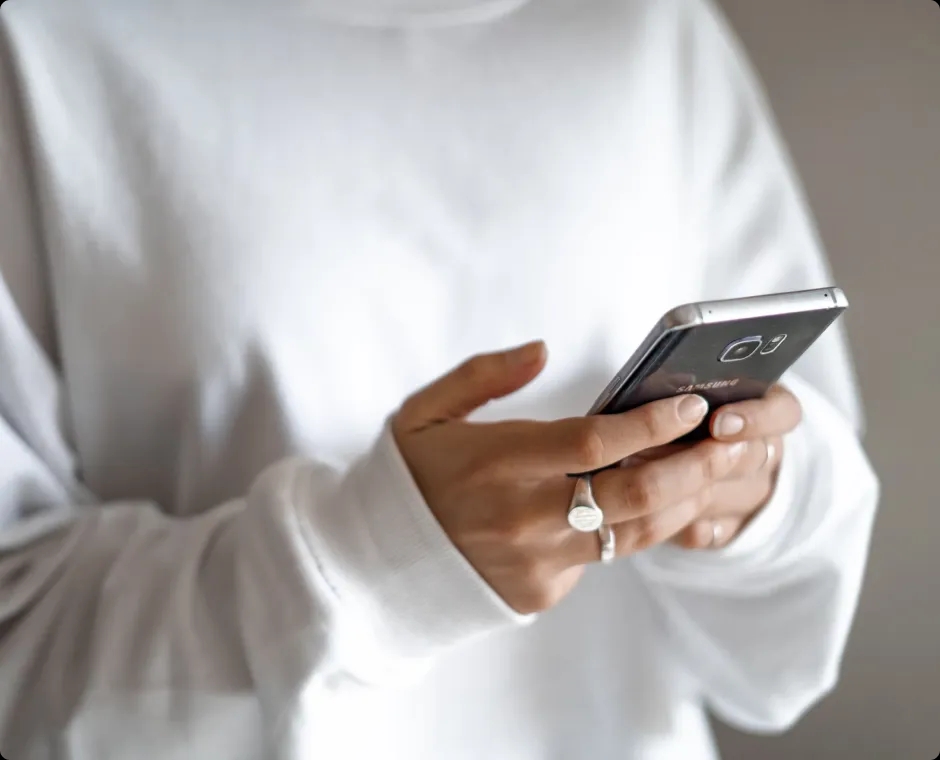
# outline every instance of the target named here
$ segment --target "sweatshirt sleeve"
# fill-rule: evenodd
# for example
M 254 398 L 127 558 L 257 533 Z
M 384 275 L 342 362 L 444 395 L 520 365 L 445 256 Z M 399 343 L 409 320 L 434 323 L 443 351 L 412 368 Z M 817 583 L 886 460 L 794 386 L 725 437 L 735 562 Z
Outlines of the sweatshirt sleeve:
M 523 623 L 461 556 L 428 510 L 387 428 L 377 433 L 375 444 L 344 472 L 307 459 L 285 459 L 260 474 L 244 496 L 187 520 L 168 516 L 156 502 L 104 503 L 81 481 L 77 456 L 63 420 L 67 388 L 55 361 L 49 303 L 41 271 L 42 251 L 18 96 L 0 43 L 0 472 L 0 752 L 9 757 L 99 757 L 190 756 L 202 742 L 230 737 L 231 757 L 273 757 L 278 733 L 290 731 L 290 715 L 300 693 L 333 691 L 343 684 L 373 684 L 413 677 L 441 650 L 500 627 Z M 146 712 L 164 728 L 157 740 L 122 720 Z M 257 746 L 260 736 L 270 737 L 271 745 Z
M 862 424 L 859 401 L 841 322 L 812 347 L 783 380 L 804 404 L 804 422 L 786 439 L 779 480 L 770 503 L 727 548 L 717 551 L 691 551 L 667 544 L 636 557 L 636 564 L 649 586 L 675 650 L 698 684 L 702 696 L 719 717 L 744 730 L 770 733 L 787 729 L 834 686 L 857 604 L 879 492 L 878 482 L 860 443 Z M 735 37 L 708 3 L 690 0 L 685 33 L 683 102 L 687 104 L 691 207 L 701 244 L 705 298 L 721 298 L 834 285 L 794 173 L 757 82 Z

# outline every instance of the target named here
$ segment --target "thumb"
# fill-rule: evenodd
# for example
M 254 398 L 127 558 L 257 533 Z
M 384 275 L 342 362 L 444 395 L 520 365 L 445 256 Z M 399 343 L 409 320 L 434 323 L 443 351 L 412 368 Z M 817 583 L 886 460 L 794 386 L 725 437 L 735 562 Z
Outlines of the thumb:
M 547 356 L 545 344 L 540 340 L 510 350 L 475 356 L 408 398 L 402 406 L 397 416 L 397 423 L 401 429 L 412 432 L 436 423 L 463 418 L 491 400 L 509 395 L 531 382 L 544 368 Z

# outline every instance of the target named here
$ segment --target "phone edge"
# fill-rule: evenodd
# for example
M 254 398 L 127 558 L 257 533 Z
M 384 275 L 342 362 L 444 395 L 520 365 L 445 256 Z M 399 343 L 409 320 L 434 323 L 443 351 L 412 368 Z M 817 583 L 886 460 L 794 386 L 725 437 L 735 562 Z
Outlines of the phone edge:
M 824 288 L 684 304 L 673 308 L 662 317 L 644 341 L 619 370 L 588 411 L 587 416 L 601 413 L 607 405 L 631 379 L 633 375 L 651 353 L 668 337 L 675 332 L 704 324 L 712 324 L 762 316 L 771 308 L 783 315 L 818 310 L 837 309 L 841 312 L 847 310 L 849 303 L 842 288 L 833 286 Z
M 827 287 L 817 289 L 779 293 L 741 298 L 702 302 L 698 304 L 704 324 L 715 324 L 765 316 L 768 310 L 781 314 L 792 314 L 811 311 L 834 309 L 845 310 L 849 307 L 847 298 L 840 287 Z
M 587 417 L 600 413 L 617 393 L 628 383 L 638 368 L 642 366 L 647 357 L 668 337 L 675 332 L 693 327 L 704 323 L 703 316 L 698 304 L 685 304 L 673 308 L 660 319 L 644 341 L 617 372 L 608 385 L 601 393 L 588 412 Z

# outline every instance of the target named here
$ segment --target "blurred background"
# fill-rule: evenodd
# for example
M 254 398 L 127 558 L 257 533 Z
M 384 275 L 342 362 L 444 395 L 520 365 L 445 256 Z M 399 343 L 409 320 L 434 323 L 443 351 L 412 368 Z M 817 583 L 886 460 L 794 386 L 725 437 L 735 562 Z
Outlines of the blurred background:
M 719 0 L 761 75 L 805 185 L 839 283 L 853 303 L 847 318 L 868 415 L 866 445 L 883 482 L 883 495 L 866 584 L 838 690 L 783 738 L 748 738 L 718 727 L 725 760 L 816 758 L 932 760 L 940 753 L 940 493 L 934 479 L 940 476 L 940 204 L 940 8 L 934 0 Z

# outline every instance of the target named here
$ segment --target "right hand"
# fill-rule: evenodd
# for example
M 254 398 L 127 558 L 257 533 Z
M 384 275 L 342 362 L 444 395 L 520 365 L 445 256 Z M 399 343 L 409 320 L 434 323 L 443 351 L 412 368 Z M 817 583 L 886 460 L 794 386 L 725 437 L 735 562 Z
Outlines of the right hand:
M 538 341 L 510 351 L 476 356 L 407 399 L 393 419 L 391 432 L 428 506 L 457 548 L 500 596 L 519 613 L 529 614 L 553 607 L 575 587 L 586 565 L 599 559 L 598 535 L 575 532 L 567 523 L 567 509 L 575 486 L 570 473 L 595 472 L 653 447 L 664 445 L 695 429 L 708 411 L 706 402 L 697 396 L 681 396 L 654 402 L 623 414 L 573 418 L 552 422 L 518 421 L 471 423 L 465 417 L 489 401 L 509 395 L 531 382 L 546 365 L 545 345 Z M 667 541 L 695 521 L 706 504 L 709 487 L 732 471 L 744 446 L 708 440 L 670 458 L 601 472 L 593 477 L 594 494 L 616 534 L 618 555 L 628 555 Z

